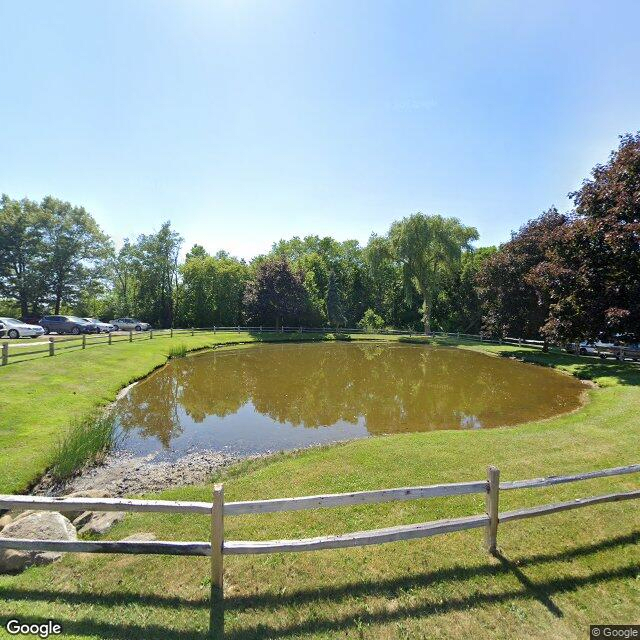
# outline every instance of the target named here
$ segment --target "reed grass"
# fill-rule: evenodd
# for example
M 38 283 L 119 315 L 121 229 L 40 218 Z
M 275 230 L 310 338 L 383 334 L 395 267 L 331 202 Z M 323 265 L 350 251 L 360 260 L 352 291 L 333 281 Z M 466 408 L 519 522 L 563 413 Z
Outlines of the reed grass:
M 110 412 L 96 412 L 75 421 L 55 446 L 50 472 L 56 480 L 63 480 L 72 476 L 87 465 L 100 463 L 113 447 L 116 439 L 115 416 Z
M 172 345 L 169 350 L 169 355 L 168 353 L 170 359 L 185 357 L 188 351 L 187 346 L 183 343 L 181 343 L 176 345 Z

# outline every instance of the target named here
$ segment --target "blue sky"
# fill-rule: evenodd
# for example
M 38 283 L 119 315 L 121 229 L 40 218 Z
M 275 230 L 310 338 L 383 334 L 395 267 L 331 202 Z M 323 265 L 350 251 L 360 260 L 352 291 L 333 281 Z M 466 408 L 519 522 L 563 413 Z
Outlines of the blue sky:
M 482 245 L 505 241 L 511 230 L 555 203 L 561 210 L 570 206 L 566 196 L 617 143 L 618 134 L 640 129 L 640 85 L 638 81 L 640 1 L 448 1 L 212 0 L 69 2 L 0 0 L 0 191 L 15 197 L 53 195 L 87 207 L 116 240 L 150 231 L 169 218 L 185 238 L 186 248 L 197 241 L 213 252 L 221 248 L 246 258 L 267 250 L 277 238 L 314 233 L 365 242 L 371 232 L 384 233 L 393 220 L 417 211 L 455 216 L 479 229 Z

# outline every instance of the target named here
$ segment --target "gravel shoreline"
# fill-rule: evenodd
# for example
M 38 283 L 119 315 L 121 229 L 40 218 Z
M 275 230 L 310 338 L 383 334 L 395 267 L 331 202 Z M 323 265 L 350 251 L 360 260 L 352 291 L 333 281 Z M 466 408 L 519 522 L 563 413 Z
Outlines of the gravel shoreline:
M 268 456 L 271 453 L 249 456 L 240 456 L 212 451 L 202 451 L 188 454 L 174 462 L 157 461 L 155 454 L 140 457 L 125 453 L 110 454 L 101 465 L 85 469 L 76 476 L 62 483 L 55 482 L 47 473 L 32 490 L 32 494 L 54 496 L 64 495 L 72 492 L 96 489 L 107 491 L 115 497 L 156 492 L 164 489 L 208 482 L 213 473 L 241 460 L 250 460 Z

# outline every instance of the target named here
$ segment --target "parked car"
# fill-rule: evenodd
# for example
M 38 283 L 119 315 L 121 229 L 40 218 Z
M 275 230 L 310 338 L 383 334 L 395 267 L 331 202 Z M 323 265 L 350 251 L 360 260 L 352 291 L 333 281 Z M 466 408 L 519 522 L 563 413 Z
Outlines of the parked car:
M 574 343 L 567 345 L 567 351 L 573 353 L 578 353 L 581 355 L 599 355 L 604 358 L 605 354 L 599 354 L 598 348 L 612 348 L 616 346 L 613 342 L 591 341 L 581 341 L 578 346 Z
M 5 332 L 5 326 L 3 322 L 1 320 L 0 323 L 0 338 L 4 336 Z
M 6 317 L 0 318 L 0 322 L 4 327 L 4 331 L 9 338 L 14 339 L 22 337 L 29 337 L 36 338 L 42 336 L 44 333 L 44 329 L 38 325 L 28 324 L 14 318 Z
M 152 325 L 133 318 L 120 318 L 109 321 L 114 326 L 116 331 L 121 330 L 126 330 L 145 331 L 150 329 Z
M 107 333 L 111 332 L 115 330 L 115 328 L 112 324 L 103 322 L 96 318 L 82 318 L 87 322 L 95 324 L 98 329 L 97 331 L 98 333 L 102 332 Z
M 52 315 L 54 316 L 45 316 L 40 320 L 40 324 L 44 330 L 44 334 L 54 333 L 63 334 L 70 333 L 76 335 L 83 333 L 94 333 L 98 332 L 98 327 L 93 323 L 88 322 L 80 317 L 70 316 Z

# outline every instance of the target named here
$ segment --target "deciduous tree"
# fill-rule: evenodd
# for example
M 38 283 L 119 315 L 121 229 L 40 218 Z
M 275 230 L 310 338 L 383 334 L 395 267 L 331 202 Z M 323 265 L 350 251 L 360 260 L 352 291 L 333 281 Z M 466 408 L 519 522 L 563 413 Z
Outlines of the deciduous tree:
M 462 224 L 455 218 L 444 218 L 438 215 L 428 216 L 421 213 L 417 213 L 393 224 L 389 232 L 389 239 L 392 257 L 402 266 L 403 281 L 407 294 L 414 287 L 422 299 L 421 312 L 425 335 L 430 332 L 430 320 L 437 291 L 443 281 L 459 263 L 463 251 L 471 249 L 471 241 L 478 239 L 477 229 Z
M 303 284 L 301 274 L 293 272 L 285 257 L 265 259 L 257 265 L 255 274 L 248 284 L 244 296 L 244 303 L 246 318 L 249 322 L 254 322 L 262 324 L 274 323 L 277 329 L 283 324 L 299 323 L 301 319 L 308 310 L 308 303 L 307 292 Z

